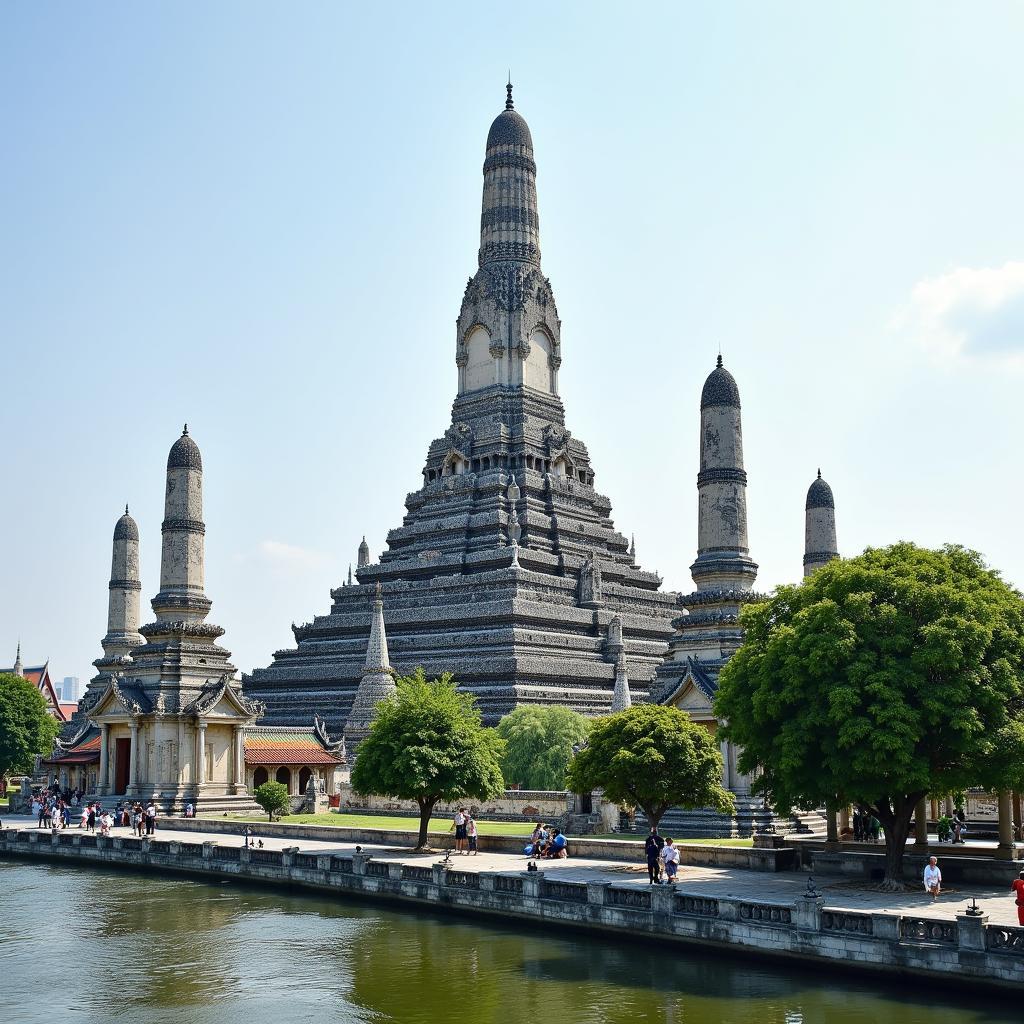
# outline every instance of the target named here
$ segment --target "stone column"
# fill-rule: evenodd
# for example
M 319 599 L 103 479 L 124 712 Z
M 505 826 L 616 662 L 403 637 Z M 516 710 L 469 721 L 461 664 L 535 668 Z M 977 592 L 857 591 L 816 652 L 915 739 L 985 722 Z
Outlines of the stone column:
M 997 848 L 995 852 L 996 857 L 1002 859 L 1013 859 L 1015 848 L 1012 826 L 1012 805 L 1010 792 L 1005 790 L 998 793 L 998 835 L 999 839 Z
M 126 795 L 137 795 L 137 764 L 139 741 L 139 729 L 137 720 L 133 719 L 130 724 L 131 729 L 131 733 L 129 753 L 129 774 Z
M 928 808 L 927 797 L 922 797 L 918 802 L 915 808 L 915 847 L 923 849 L 927 849 L 928 845 L 928 834 L 927 830 L 928 818 Z
M 207 722 L 200 721 L 197 726 L 196 759 L 197 761 L 196 765 L 195 780 L 197 787 L 206 783 L 206 756 L 205 745 Z
M 725 740 L 720 740 L 720 750 L 723 762 L 722 777 L 723 788 L 732 789 L 732 781 L 730 768 L 729 749 L 730 743 Z
M 842 838 L 842 834 L 851 829 L 851 815 L 849 805 L 845 805 L 842 809 L 840 817 L 840 839 Z
M 100 726 L 101 740 L 99 770 L 97 784 L 98 795 L 105 795 L 107 792 L 107 785 L 109 758 L 109 725 L 103 722 Z

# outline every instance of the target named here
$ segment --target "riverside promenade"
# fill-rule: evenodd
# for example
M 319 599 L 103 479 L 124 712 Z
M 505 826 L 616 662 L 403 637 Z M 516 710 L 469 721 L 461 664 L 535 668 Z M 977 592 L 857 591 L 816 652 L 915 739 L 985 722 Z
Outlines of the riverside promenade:
M 263 847 L 245 850 L 243 835 L 226 833 L 221 822 L 190 821 L 187 828 L 161 828 L 152 842 L 132 838 L 126 828 L 100 839 L 74 828 L 52 835 L 27 819 L 6 818 L 0 838 L 0 856 L 53 858 L 220 877 L 238 876 L 255 882 L 329 890 L 361 897 L 436 904 L 449 909 L 516 918 L 537 918 L 610 933 L 656 936 L 709 946 L 732 946 L 748 952 L 806 960 L 825 959 L 866 969 L 964 979 L 1000 986 L 1024 984 L 1024 928 L 1019 928 L 1008 875 L 1005 888 L 988 885 L 955 886 L 935 902 L 918 886 L 899 894 L 883 893 L 865 881 L 817 875 L 811 890 L 807 871 L 763 872 L 708 865 L 684 865 L 675 887 L 649 885 L 644 864 L 583 857 L 540 862 L 538 873 L 525 873 L 526 856 L 487 851 L 474 856 L 415 852 L 392 843 L 301 837 L 301 825 L 294 836 L 271 835 L 250 824 Z M 970 900 L 975 900 L 979 912 L 967 914 Z

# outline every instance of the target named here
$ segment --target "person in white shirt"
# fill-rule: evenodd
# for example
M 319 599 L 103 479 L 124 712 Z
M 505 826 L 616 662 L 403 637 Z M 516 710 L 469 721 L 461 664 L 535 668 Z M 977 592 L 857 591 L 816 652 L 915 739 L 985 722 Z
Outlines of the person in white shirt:
M 933 900 L 937 899 L 941 891 L 941 872 L 937 865 L 937 858 L 932 856 L 924 870 L 923 879 L 925 890 L 931 895 Z
M 679 858 L 679 854 L 671 838 L 665 838 L 665 845 L 662 849 L 660 855 L 664 865 L 666 877 L 666 884 L 674 884 L 678 866 Z
M 465 848 L 467 837 L 467 831 L 466 827 L 467 813 L 464 808 L 459 808 L 454 816 L 453 824 L 450 830 L 454 829 L 455 837 L 455 849 L 456 853 L 466 853 Z

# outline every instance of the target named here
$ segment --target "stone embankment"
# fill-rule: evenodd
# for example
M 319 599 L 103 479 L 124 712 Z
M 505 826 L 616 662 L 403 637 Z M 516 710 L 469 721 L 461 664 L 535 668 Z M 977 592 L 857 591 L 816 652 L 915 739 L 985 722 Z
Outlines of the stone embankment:
M 600 880 L 577 882 L 545 877 L 544 872 L 468 871 L 468 862 L 422 864 L 352 851 L 302 852 L 299 848 L 251 849 L 216 841 L 144 840 L 25 829 L 0 832 L 0 855 L 127 867 L 164 873 L 168 871 L 331 892 L 341 895 L 410 903 L 514 919 L 548 922 L 615 935 L 660 939 L 807 961 L 817 961 L 893 974 L 912 974 L 1017 990 L 1024 979 L 1024 928 L 990 924 L 986 913 L 941 919 L 890 913 L 859 912 L 826 906 L 817 892 L 809 891 L 789 904 Z

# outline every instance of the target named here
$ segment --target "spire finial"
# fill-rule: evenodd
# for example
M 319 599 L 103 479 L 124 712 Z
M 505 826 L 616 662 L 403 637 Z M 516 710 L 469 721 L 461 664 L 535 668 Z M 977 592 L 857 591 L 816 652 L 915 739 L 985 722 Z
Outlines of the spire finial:
M 820 480 L 822 477 L 820 466 L 817 471 L 817 478 Z
M 183 431 L 183 435 L 181 436 L 188 436 L 188 428 L 187 421 L 184 425 Z
M 375 600 L 378 602 L 382 602 L 382 589 L 380 581 L 377 581 L 375 591 Z
M 719 353 L 717 357 L 717 367 L 720 368 L 723 366 L 723 361 L 721 353 Z
M 508 81 L 506 87 L 507 95 L 505 109 L 509 110 L 514 109 L 514 105 L 512 97 L 513 86 L 511 82 L 510 68 L 509 70 Z

